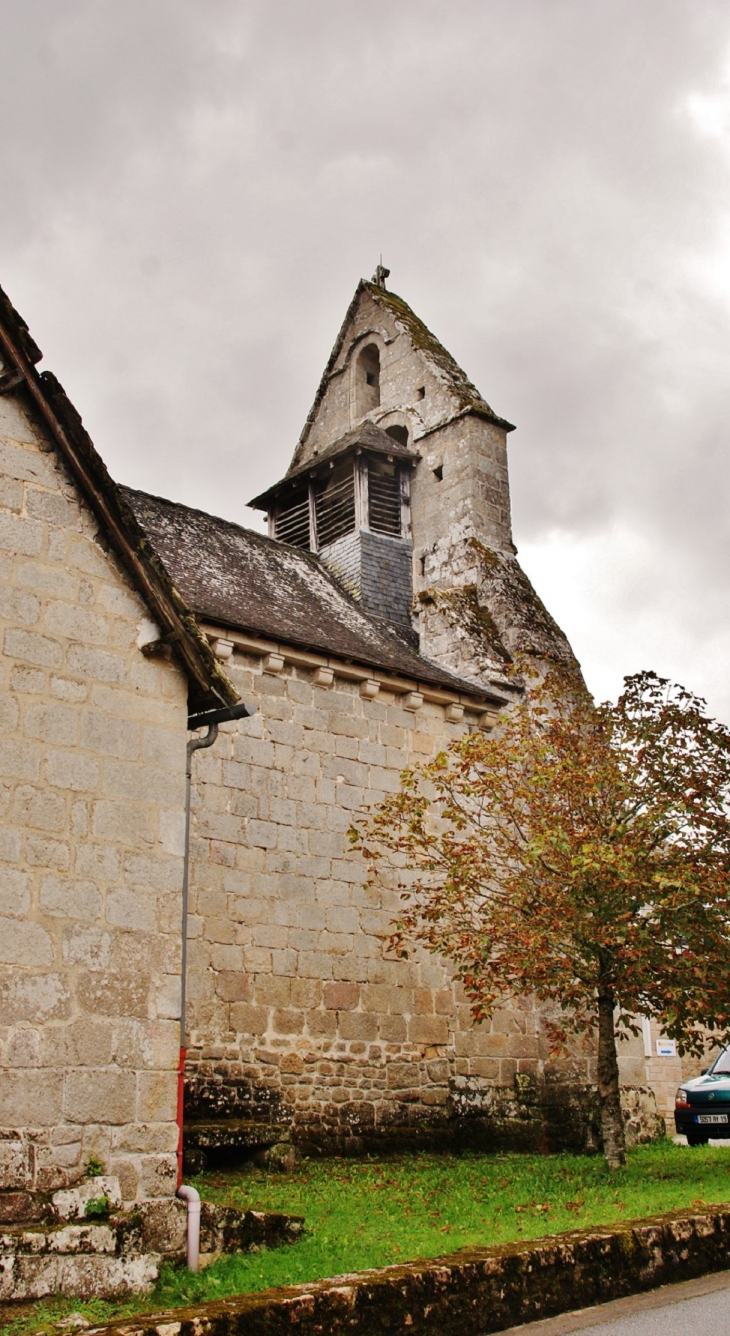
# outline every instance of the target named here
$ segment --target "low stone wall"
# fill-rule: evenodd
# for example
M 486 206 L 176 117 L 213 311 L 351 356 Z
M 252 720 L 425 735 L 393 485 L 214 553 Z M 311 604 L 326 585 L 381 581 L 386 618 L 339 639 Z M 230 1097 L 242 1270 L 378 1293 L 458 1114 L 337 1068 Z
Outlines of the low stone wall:
M 207 1076 L 189 1075 L 185 1095 L 186 1144 L 191 1150 L 204 1149 L 213 1164 L 216 1149 L 246 1148 L 260 1125 L 259 1144 L 265 1144 L 269 1129 L 278 1126 L 279 1132 L 267 1142 L 289 1139 L 305 1155 L 335 1154 L 354 1155 L 437 1150 L 513 1151 L 531 1153 L 590 1153 L 602 1150 L 598 1096 L 595 1086 L 568 1080 L 541 1078 L 517 1072 L 511 1085 L 489 1085 L 476 1078 L 455 1076 L 448 1084 L 446 1101 L 430 1108 L 418 1100 L 396 1102 L 389 1113 L 367 1101 L 317 1104 L 310 1119 L 306 1109 L 288 1105 L 276 1089 L 261 1087 L 254 1078 L 232 1078 L 223 1070 Z M 646 1086 L 623 1086 L 621 1092 L 627 1143 L 630 1147 L 664 1136 L 664 1121 L 657 1111 L 654 1093 Z M 197 1172 L 203 1164 L 189 1156 L 189 1172 Z M 345 1062 L 339 1080 L 348 1081 Z
M 345 1331 L 371 1336 L 408 1330 L 411 1336 L 462 1336 L 466 1330 L 478 1336 L 532 1321 L 730 1267 L 730 1205 L 709 1213 L 681 1212 L 611 1228 L 572 1232 L 531 1242 L 484 1249 L 463 1250 L 450 1256 L 249 1295 L 92 1329 L 86 1336 L 229 1336 L 275 1336 L 292 1330 L 324 1336 Z

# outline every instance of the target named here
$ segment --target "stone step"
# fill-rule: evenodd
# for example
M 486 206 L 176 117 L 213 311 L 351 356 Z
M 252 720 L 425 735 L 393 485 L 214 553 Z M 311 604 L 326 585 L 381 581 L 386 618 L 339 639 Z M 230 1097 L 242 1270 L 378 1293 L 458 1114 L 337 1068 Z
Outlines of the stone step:
M 184 1127 L 184 1145 L 188 1147 L 202 1150 L 231 1148 L 250 1149 L 264 1149 L 279 1143 L 290 1143 L 290 1128 L 287 1124 L 268 1123 L 252 1120 L 229 1118 L 210 1119 L 186 1121 Z
M 0 1302 L 37 1299 L 52 1295 L 112 1298 L 153 1289 L 163 1263 L 184 1261 L 186 1232 L 186 1207 L 180 1200 L 162 1199 L 141 1203 L 132 1211 L 115 1213 L 101 1223 L 65 1223 L 35 1227 L 14 1225 L 0 1233 Z M 200 1242 L 201 1264 L 205 1266 L 224 1253 L 249 1252 L 298 1241 L 303 1231 L 302 1217 L 240 1210 L 202 1202 Z
M 229 1118 L 195 1119 L 185 1123 L 183 1139 L 185 1171 L 193 1174 L 202 1172 L 217 1153 L 239 1153 L 250 1158 L 260 1166 L 285 1172 L 291 1171 L 296 1163 L 296 1153 L 291 1142 L 291 1130 L 289 1124 L 264 1122 L 259 1120 Z

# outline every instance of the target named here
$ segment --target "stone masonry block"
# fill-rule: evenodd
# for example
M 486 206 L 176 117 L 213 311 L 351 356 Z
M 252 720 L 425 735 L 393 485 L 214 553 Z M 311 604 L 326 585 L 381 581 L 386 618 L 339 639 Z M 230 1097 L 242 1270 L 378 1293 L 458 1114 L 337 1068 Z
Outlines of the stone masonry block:
M 3 910 L 12 917 L 25 918 L 30 907 L 31 899 L 28 874 L 20 872 L 15 869 L 5 869 L 2 875 Z
M 0 978 L 0 1027 L 22 1023 L 43 1025 L 50 1021 L 62 1020 L 70 1015 L 71 997 L 67 979 L 58 973 L 45 972 L 36 974 L 29 971 L 17 972 L 7 971 Z
M 134 1073 L 115 1070 L 97 1070 L 84 1068 L 65 1072 L 64 1082 L 64 1113 L 66 1118 L 80 1124 L 121 1124 L 135 1121 L 136 1111 L 136 1079 Z
M 92 646 L 106 646 L 110 641 L 110 626 L 107 618 L 95 611 L 65 602 L 52 602 L 47 605 L 44 620 L 45 628 L 52 634 L 61 638 Z
M 72 643 L 67 654 L 67 663 L 71 670 L 86 678 L 107 683 L 124 684 L 128 677 L 127 665 L 123 656 L 100 649 Z
M 18 920 L 0 917 L 0 964 L 20 965 L 26 968 L 52 965 L 54 956 L 52 938 L 40 924 L 27 920 Z
M 177 1107 L 177 1074 L 174 1070 L 167 1072 L 142 1072 L 137 1074 L 137 1101 L 136 1116 L 137 1122 L 175 1122 Z
M 88 711 L 83 714 L 81 729 L 81 738 L 83 745 L 87 750 L 123 760 L 132 761 L 138 759 L 140 753 L 141 735 L 140 725 L 136 722 L 126 719 L 115 718 L 97 711 Z
M 15 779 L 32 781 L 38 779 L 40 764 L 40 750 L 38 746 L 20 738 L 1 738 L 0 743 L 0 775 L 8 780 Z
M 301 951 L 299 958 L 299 974 L 301 978 L 312 978 L 326 980 L 332 978 L 333 968 L 333 960 L 331 956 L 325 953 L 310 951 Z
M 255 1035 L 261 1035 L 266 1033 L 269 1020 L 269 1009 L 261 1006 L 255 1006 L 245 1003 L 234 1003 L 230 1009 L 230 1018 L 232 1028 L 239 1033 Z
M 40 904 L 45 913 L 54 916 L 93 921 L 100 917 L 102 909 L 102 896 L 97 886 L 92 881 L 72 880 L 50 875 L 43 878 L 40 891 Z
M 302 1009 L 310 1009 L 318 1006 L 322 1003 L 323 987 L 321 981 L 314 979 L 300 979 L 296 978 L 291 980 L 291 1001 L 293 1006 Z
M 328 982 L 323 985 L 323 1003 L 326 1008 L 339 1011 L 353 1010 L 358 1006 L 360 999 L 360 988 L 358 984 L 353 982 Z
M 127 885 L 109 892 L 106 901 L 106 920 L 110 925 L 134 931 L 154 931 L 157 923 L 157 897 L 153 890 L 139 891 Z
M 22 556 L 36 556 L 41 552 L 44 535 L 44 525 L 40 522 L 23 517 L 5 513 L 0 513 L 0 549 Z
M 291 995 L 291 979 L 273 976 L 257 976 L 255 983 L 255 995 L 256 1003 L 261 1006 L 270 1006 L 282 1008 L 289 1006 Z
M 24 726 L 27 734 L 40 740 L 49 741 L 61 746 L 74 746 L 77 741 L 79 729 L 79 715 L 78 710 L 58 703 L 32 705 L 26 712 Z
M 315 1009 L 306 1013 L 306 1022 L 309 1033 L 312 1037 L 332 1038 L 337 1032 L 337 1018 L 334 1012 Z
M 98 762 L 76 751 L 60 751 L 53 749 L 47 753 L 45 772 L 48 783 L 66 790 L 94 792 L 98 789 L 100 774 Z
M 22 1069 L 18 1070 L 0 1070 L 0 1106 L 3 1123 L 7 1126 L 42 1128 L 55 1125 L 63 1121 L 63 1077 L 61 1072 Z
M 449 1038 L 448 1023 L 445 1017 L 437 1016 L 417 1015 L 410 1018 L 408 1025 L 408 1032 L 409 1038 L 413 1043 L 431 1045 L 443 1045 L 447 1043 Z
M 372 1013 L 346 1011 L 339 1014 L 339 1034 L 343 1040 L 375 1041 L 379 1035 L 378 1016 Z
M 117 1017 L 129 1016 L 146 1017 L 150 979 L 132 969 L 124 973 L 102 969 L 80 973 L 77 985 L 77 999 L 79 1008 L 89 1016 L 103 1015 Z M 93 953 L 97 941 L 92 938 L 92 963 L 99 959 Z
M 387 1064 L 386 1074 L 387 1088 L 394 1090 L 411 1089 L 421 1084 L 421 1070 L 418 1064 L 394 1061 Z
M 3 641 L 4 654 L 26 663 L 54 668 L 61 667 L 63 654 L 61 647 L 55 639 L 27 631 L 8 629 L 5 633 Z
M 235 971 L 221 971 L 216 978 L 215 989 L 216 993 L 222 1000 L 230 1002 L 251 1002 L 253 990 L 252 980 L 248 975 Z
M 93 808 L 93 832 L 98 839 L 138 846 L 139 842 L 151 843 L 155 837 L 154 811 L 151 805 L 135 802 L 119 802 L 107 800 L 95 802 Z
M 12 1134 L 0 1138 L 0 1190 L 26 1189 L 33 1186 L 29 1144 Z

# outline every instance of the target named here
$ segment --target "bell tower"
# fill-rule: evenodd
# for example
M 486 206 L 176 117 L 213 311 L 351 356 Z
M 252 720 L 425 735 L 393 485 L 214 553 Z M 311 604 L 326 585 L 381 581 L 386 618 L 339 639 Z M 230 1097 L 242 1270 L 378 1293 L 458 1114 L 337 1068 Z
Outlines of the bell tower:
M 421 653 L 449 669 L 482 682 L 502 678 L 516 652 L 574 662 L 570 647 L 517 563 L 511 528 L 507 439 L 514 426 L 497 415 L 449 353 L 401 297 L 385 288 L 389 271 L 380 264 L 372 280 L 359 283 L 328 362 L 285 479 L 249 503 L 268 512 L 271 537 L 312 550 L 368 612 L 418 636 Z
M 250 505 L 267 510 L 270 537 L 316 552 L 323 563 L 369 614 L 385 618 L 404 630 L 411 631 L 412 577 L 412 551 L 410 508 L 411 476 L 417 457 L 390 434 L 373 425 L 366 417 L 356 429 L 318 451 L 309 461 L 290 471 L 286 478 L 253 500 Z

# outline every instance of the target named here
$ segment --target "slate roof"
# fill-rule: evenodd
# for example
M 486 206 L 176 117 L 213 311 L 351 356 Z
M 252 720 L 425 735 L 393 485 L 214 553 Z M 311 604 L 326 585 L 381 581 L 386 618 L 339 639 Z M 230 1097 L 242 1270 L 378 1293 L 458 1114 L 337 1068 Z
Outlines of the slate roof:
M 386 454 L 395 458 L 410 460 L 414 465 L 421 457 L 418 453 L 401 444 L 369 420 L 365 420 L 362 424 L 336 441 L 320 449 L 315 457 L 300 467 L 290 469 L 284 479 L 276 483 L 248 503 L 251 507 L 266 510 L 271 501 L 282 490 L 303 477 L 308 477 L 315 472 L 320 464 L 336 457 L 340 457 L 361 448 L 373 453 Z
M 174 502 L 124 487 L 121 492 L 187 603 L 200 618 L 279 642 L 372 667 L 475 698 L 502 702 L 503 698 L 445 671 L 423 657 L 387 622 L 368 616 L 328 573 L 315 554 L 282 543 L 231 522 Z

